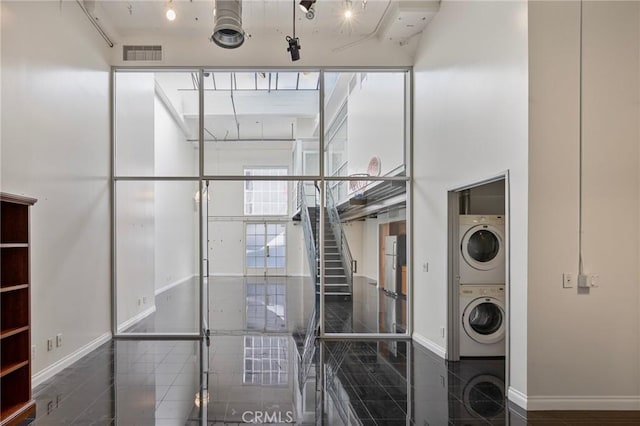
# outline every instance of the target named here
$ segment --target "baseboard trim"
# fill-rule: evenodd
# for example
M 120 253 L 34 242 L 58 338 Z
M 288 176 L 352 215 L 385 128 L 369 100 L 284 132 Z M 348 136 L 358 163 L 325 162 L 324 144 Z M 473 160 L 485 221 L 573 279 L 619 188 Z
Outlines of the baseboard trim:
M 155 305 L 139 313 L 133 317 L 119 325 L 117 330 L 119 334 L 120 333 L 142 320 L 156 311 Z
M 528 396 L 521 392 L 513 388 L 509 388 L 508 395 L 509 400 L 519 406 L 528 411 L 578 410 L 585 411 L 602 410 L 606 411 L 629 410 L 640 410 L 640 396 L 553 396 Z
M 443 347 L 439 345 L 419 334 L 414 332 L 412 335 L 412 339 L 417 343 L 444 359 L 446 359 L 446 351 Z
M 527 395 L 512 387 L 509 387 L 508 392 L 507 399 L 511 402 L 526 410 L 528 409 L 527 404 L 528 406 L 528 400 Z
M 155 290 L 154 295 L 156 296 L 173 288 L 177 286 L 185 283 L 193 279 L 199 275 L 194 274 L 173 282 L 161 288 Z
M 32 389 L 33 389 L 71 365 L 103 344 L 109 341 L 112 337 L 111 332 L 106 332 L 70 354 L 57 361 L 40 371 L 32 375 Z
M 209 277 L 244 277 L 247 275 L 240 273 L 211 273 L 210 272 Z

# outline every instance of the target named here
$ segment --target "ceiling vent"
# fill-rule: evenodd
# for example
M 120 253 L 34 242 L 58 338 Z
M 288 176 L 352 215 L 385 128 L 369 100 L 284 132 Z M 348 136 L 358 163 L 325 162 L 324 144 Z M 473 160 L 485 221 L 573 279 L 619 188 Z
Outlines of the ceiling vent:
M 123 48 L 123 61 L 127 62 L 130 61 L 162 61 L 162 46 L 158 45 L 124 45 Z

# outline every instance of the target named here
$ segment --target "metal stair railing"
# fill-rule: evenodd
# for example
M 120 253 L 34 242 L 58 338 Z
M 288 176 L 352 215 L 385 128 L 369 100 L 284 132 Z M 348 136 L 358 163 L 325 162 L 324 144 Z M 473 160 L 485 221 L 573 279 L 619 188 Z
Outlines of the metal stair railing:
M 329 351 L 328 362 L 326 363 L 325 388 L 333 401 L 338 413 L 344 424 L 349 424 L 349 406 L 338 386 L 339 379 L 338 376 L 339 371 L 345 359 L 351 348 L 351 342 L 346 341 L 342 341 L 336 344 L 333 351 Z
M 314 184 L 300 181 L 298 184 L 298 192 L 301 209 L 301 220 L 303 227 L 303 231 L 309 268 L 313 281 L 314 288 L 318 282 L 318 269 L 319 255 L 314 237 L 313 226 L 309 213 L 310 205 L 309 201 L 313 202 L 313 207 L 315 210 L 317 203 L 317 198 L 315 194 L 316 190 Z M 308 189 L 309 185 L 313 190 L 311 197 L 308 193 Z
M 353 274 L 355 271 L 356 265 L 353 259 L 336 205 L 331 189 L 327 186 L 326 195 L 327 211 L 332 230 L 337 243 L 345 272 L 346 281 L 349 287 L 349 292 L 353 294 Z
M 315 304 L 312 313 L 308 321 L 303 349 L 300 359 L 300 367 L 298 371 L 299 376 L 298 381 L 301 392 L 308 379 L 311 368 L 313 365 L 313 361 L 316 349 L 316 340 L 318 329 L 318 317 Z

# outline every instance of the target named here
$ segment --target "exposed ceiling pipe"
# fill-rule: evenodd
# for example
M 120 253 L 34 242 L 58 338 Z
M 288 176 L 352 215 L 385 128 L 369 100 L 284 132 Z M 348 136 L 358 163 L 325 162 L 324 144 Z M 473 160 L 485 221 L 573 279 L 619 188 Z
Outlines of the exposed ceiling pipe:
M 239 135 L 240 128 L 240 124 L 238 120 L 237 115 L 235 103 L 233 93 L 233 75 L 232 73 L 231 77 L 230 96 L 233 110 L 234 118 L 236 124 L 237 132 L 237 139 L 240 139 L 240 133 Z M 225 138 L 226 140 L 226 135 Z
M 215 0 L 214 13 L 214 26 L 213 33 L 210 39 L 217 45 L 224 48 L 231 49 L 239 47 L 245 42 L 245 33 L 242 27 L 242 0 Z
M 385 9 L 373 31 L 359 39 L 339 47 L 332 49 L 332 52 L 338 52 L 349 48 L 355 46 L 372 38 L 377 34 L 381 27 L 382 23 L 388 12 L 392 2 L 392 0 L 389 0 L 385 8 Z
M 87 17 L 94 27 L 106 42 L 110 48 L 114 48 L 114 44 L 96 20 L 89 12 L 86 8 L 83 1 L 79 0 L 76 0 L 77 3 Z

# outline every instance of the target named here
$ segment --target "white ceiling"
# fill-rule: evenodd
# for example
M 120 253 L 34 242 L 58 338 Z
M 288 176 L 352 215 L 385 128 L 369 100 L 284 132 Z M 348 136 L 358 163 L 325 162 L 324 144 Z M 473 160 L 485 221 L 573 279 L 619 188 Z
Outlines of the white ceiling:
M 399 42 L 420 32 L 437 9 L 437 2 L 416 0 L 403 1 L 393 0 L 366 0 L 364 9 L 362 0 L 352 0 L 353 17 L 347 21 L 343 16 L 345 0 L 318 0 L 315 6 L 316 14 L 313 20 L 306 19 L 298 6 L 299 0 L 295 0 L 297 36 L 315 36 L 332 41 L 349 36 L 367 36 L 372 34 Z M 86 7 L 102 25 L 117 38 L 123 39 L 153 35 L 193 36 L 207 38 L 211 35 L 213 27 L 213 0 L 172 0 L 177 14 L 176 21 L 170 22 L 165 17 L 167 0 L 85 0 Z M 242 17 L 244 30 L 251 37 L 266 35 L 292 35 L 292 16 L 295 2 L 291 0 L 244 0 Z M 407 11 L 414 16 L 413 22 L 408 22 Z

